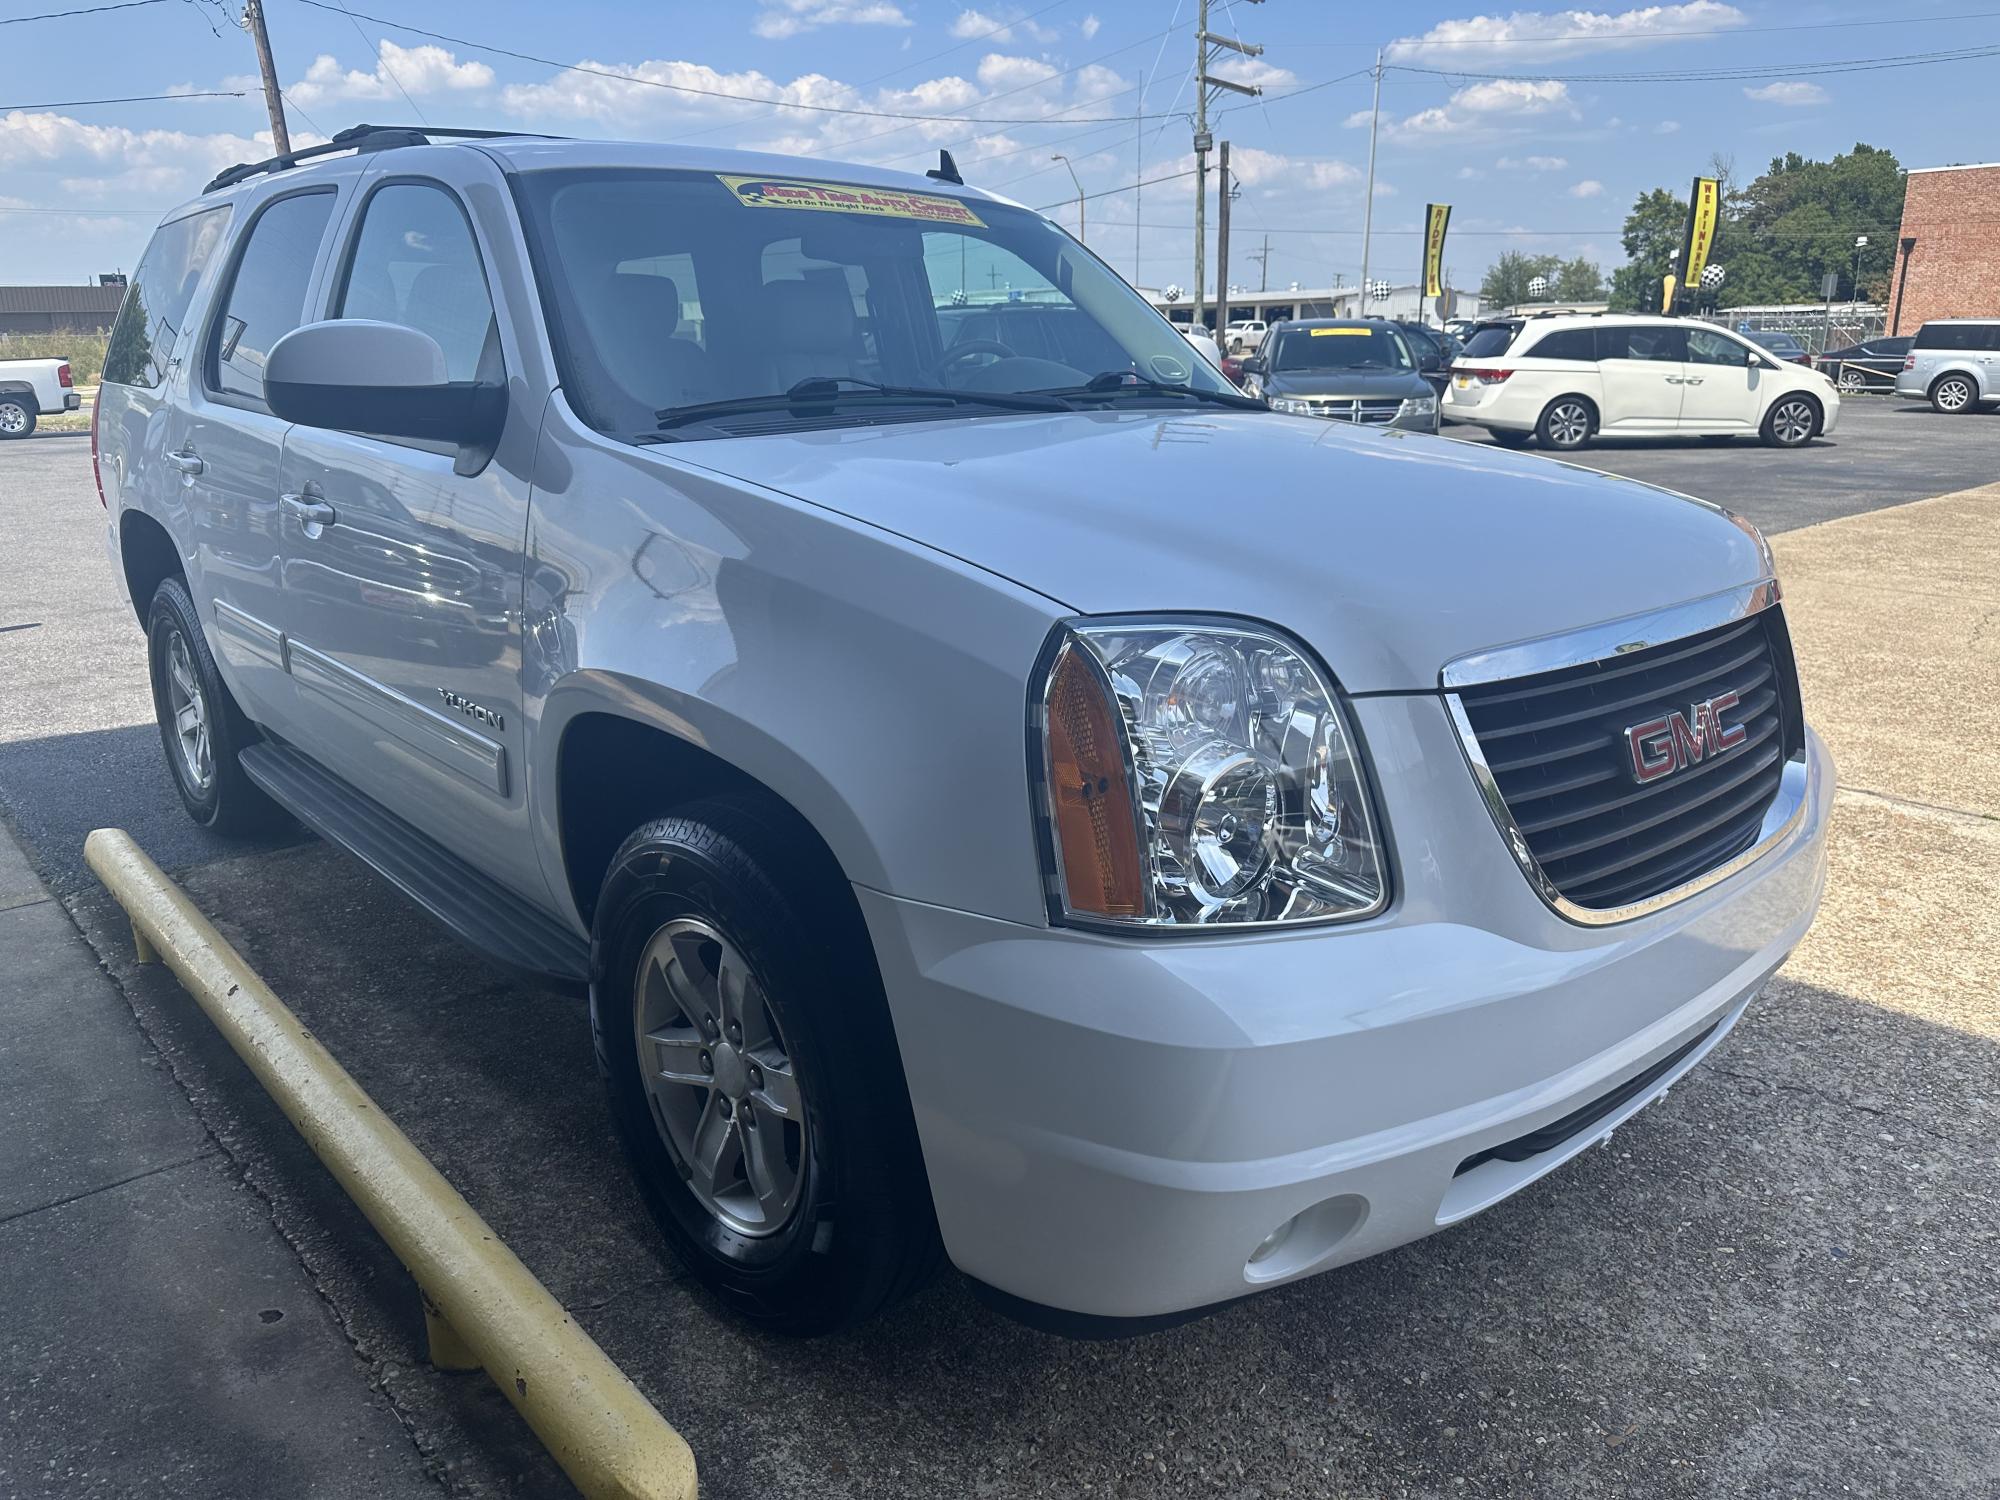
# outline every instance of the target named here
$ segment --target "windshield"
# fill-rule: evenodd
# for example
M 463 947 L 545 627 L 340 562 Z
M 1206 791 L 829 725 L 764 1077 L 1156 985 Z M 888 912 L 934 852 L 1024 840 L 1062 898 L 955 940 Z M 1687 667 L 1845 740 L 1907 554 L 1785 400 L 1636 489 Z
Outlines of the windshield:
M 1518 324 L 1486 324 L 1476 328 L 1465 343 L 1461 352 L 1465 357 L 1475 359 L 1492 358 L 1506 353 L 1520 328 Z
M 1328 371 L 1359 369 L 1412 370 L 1416 365 L 1402 336 L 1394 330 L 1378 325 L 1341 325 L 1318 327 L 1292 327 L 1276 335 L 1276 351 L 1269 364 L 1273 373 Z
M 515 179 L 555 327 L 566 395 L 584 420 L 603 432 L 639 435 L 676 409 L 786 394 L 805 380 L 851 382 L 846 399 L 892 402 L 911 390 L 965 394 L 965 401 L 936 401 L 901 416 L 1003 416 L 1006 406 L 972 401 L 973 395 L 1070 389 L 1111 373 L 1212 394 L 1234 390 L 1129 286 L 1057 227 L 1032 212 L 976 200 L 795 179 L 748 178 L 675 170 L 576 169 L 523 172 Z M 826 419 L 825 405 L 788 415 L 802 423 Z M 1186 400 L 1136 387 L 1130 400 Z M 857 395 L 862 382 L 893 389 Z

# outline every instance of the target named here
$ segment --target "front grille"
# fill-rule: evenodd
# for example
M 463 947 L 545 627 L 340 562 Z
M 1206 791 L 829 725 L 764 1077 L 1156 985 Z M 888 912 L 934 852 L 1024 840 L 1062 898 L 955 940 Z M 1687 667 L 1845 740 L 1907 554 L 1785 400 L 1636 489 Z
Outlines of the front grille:
M 1401 398 L 1321 398 L 1307 397 L 1313 408 L 1315 415 L 1330 419 L 1357 423 L 1379 425 L 1393 421 L 1401 407 Z
M 1666 892 L 1732 859 L 1755 843 L 1766 812 L 1780 789 L 1784 764 L 1803 749 L 1804 731 L 1789 641 L 1780 609 L 1773 607 L 1701 634 L 1557 671 L 1459 690 L 1460 702 L 1502 799 L 1546 881 L 1565 899 L 1585 909 L 1618 908 Z M 1637 779 L 1626 731 L 1677 714 L 1699 726 L 1695 707 L 1734 691 L 1739 701 L 1718 715 L 1722 728 L 1745 730 L 1741 744 L 1695 758 L 1686 754 L 1677 768 L 1648 782 Z M 1672 754 L 1672 730 L 1650 743 L 1663 754 Z

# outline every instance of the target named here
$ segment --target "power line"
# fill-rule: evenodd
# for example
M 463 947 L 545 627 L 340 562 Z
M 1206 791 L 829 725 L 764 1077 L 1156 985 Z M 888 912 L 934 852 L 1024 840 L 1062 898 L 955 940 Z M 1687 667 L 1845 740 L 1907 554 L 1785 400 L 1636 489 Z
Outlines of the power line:
M 1453 68 L 1429 68 L 1393 63 L 1385 66 L 1399 72 L 1448 78 L 1499 81 L 1587 83 L 1621 83 L 1731 81 L 1770 77 L 1790 77 L 1905 68 L 1979 59 L 2000 55 L 2000 44 L 1874 58 L 1750 65 L 1735 67 L 1678 69 L 1620 73 L 1484 72 Z
M 1732 36 L 1857 28 L 2000 18 L 2000 11 L 1989 11 L 1929 16 L 1899 15 L 1893 18 L 1745 27 L 1726 27 L 1670 31 L 1649 31 L 1612 36 L 1575 33 L 1524 37 L 1405 38 L 1389 43 L 1386 50 L 1393 53 L 1400 49 L 1412 53 L 1435 47 L 1468 47 L 1481 48 L 1537 44 L 1568 44 L 1580 48 L 1641 44 L 1657 40 L 1715 36 Z M 1295 49 L 1345 48 L 1372 46 L 1363 42 L 1285 41 L 1273 44 Z
M 559 60 L 414 26 L 365 12 L 351 11 L 325 0 L 296 0 L 309 7 L 366 19 L 391 29 L 479 51 L 568 72 L 684 94 L 799 111 L 840 116 L 903 120 L 912 122 L 978 125 L 1032 125 L 1046 122 L 1046 117 L 1003 117 L 922 113 L 815 104 L 666 82 Z M 1069 120 L 1058 123 L 1108 123 L 1114 118 L 1124 123 L 1129 117 L 1110 117 L 1101 122 Z
M 1194 176 L 1194 169 L 1190 168 L 1179 172 L 1164 175 L 1121 187 L 1084 195 L 1084 201 L 1091 201 L 1099 198 L 1118 195 L 1163 182 Z M 1043 212 L 1078 202 L 1077 196 L 1070 196 L 1057 202 L 1036 207 L 1034 211 Z
M 229 91 L 192 91 L 179 93 L 31 103 L 0 103 L 0 112 L 15 111 L 49 110 L 140 102 L 153 102 L 216 98 L 240 98 L 246 96 L 247 90 Z
M 353 13 L 336 0 L 339 9 L 347 17 L 357 36 L 365 46 L 370 46 L 379 67 L 390 79 L 417 115 L 421 123 L 428 124 L 427 116 L 389 65 L 382 44 L 370 44 Z
M 92 15 L 141 7 L 161 3 L 165 0 L 119 0 L 119 3 L 108 4 L 76 9 L 5 18 L 0 18 L 0 26 L 55 19 Z

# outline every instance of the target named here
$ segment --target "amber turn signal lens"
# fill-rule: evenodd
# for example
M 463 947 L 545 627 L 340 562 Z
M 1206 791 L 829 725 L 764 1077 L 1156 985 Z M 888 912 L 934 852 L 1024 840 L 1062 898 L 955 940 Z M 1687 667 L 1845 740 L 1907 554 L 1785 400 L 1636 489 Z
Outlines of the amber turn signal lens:
M 1129 788 L 1121 720 L 1107 687 L 1084 653 L 1072 646 L 1062 650 L 1047 689 L 1047 785 L 1069 910 L 1122 919 L 1144 916 L 1146 904 L 1137 825 Z

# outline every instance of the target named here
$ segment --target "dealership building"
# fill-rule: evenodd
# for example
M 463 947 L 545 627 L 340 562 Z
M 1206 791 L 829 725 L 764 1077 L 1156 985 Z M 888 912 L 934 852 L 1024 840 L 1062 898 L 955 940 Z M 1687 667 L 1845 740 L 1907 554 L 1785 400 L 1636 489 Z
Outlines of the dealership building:
M 1889 334 L 1911 334 L 1933 317 L 2000 316 L 2000 162 L 1909 170 L 1896 261 L 1889 292 Z

